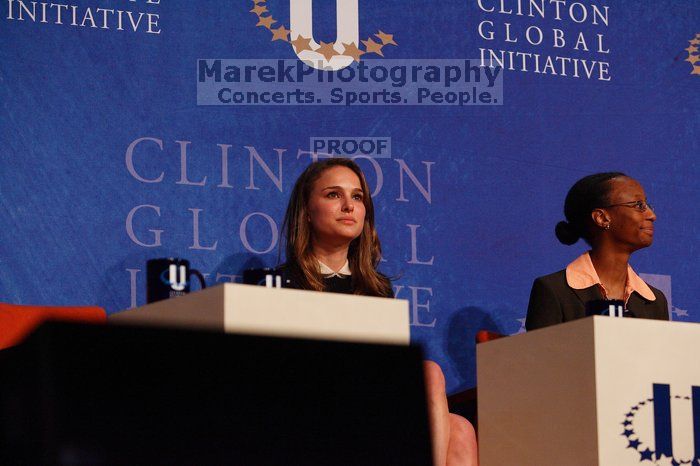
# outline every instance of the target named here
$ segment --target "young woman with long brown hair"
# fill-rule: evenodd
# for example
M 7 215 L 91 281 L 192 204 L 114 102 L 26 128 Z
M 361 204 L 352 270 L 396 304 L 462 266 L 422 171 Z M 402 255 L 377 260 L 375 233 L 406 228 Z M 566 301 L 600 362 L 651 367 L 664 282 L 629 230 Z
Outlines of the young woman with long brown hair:
M 364 175 L 357 164 L 349 159 L 335 158 L 311 163 L 301 175 L 294 186 L 286 212 L 282 228 L 286 243 L 286 261 L 279 269 L 285 287 L 383 297 L 394 297 L 389 279 L 376 270 L 381 258 L 381 248 L 374 221 L 374 207 Z M 478 466 L 476 436 L 473 428 L 467 420 L 448 411 L 444 376 L 439 366 L 431 361 L 425 361 L 424 367 L 426 391 L 435 466 Z
M 374 209 L 368 186 L 362 171 L 355 162 L 344 158 L 335 158 L 311 163 L 298 179 L 292 191 L 282 227 L 286 243 L 286 263 L 280 267 L 285 287 L 385 297 L 393 297 L 390 280 L 376 270 L 381 258 L 381 248 L 374 221 Z

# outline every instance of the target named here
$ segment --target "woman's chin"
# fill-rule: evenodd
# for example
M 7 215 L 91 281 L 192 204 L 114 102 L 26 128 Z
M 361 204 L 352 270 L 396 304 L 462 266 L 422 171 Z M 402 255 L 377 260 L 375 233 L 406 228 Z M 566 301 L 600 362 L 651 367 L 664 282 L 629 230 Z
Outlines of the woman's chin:
M 320 236 L 317 239 L 324 243 L 335 245 L 348 245 L 362 234 L 361 233 L 357 234 L 353 232 L 343 231 L 335 231 L 326 235 Z
M 653 242 L 653 238 L 646 238 L 642 240 L 641 240 L 634 245 L 633 251 L 634 251 L 646 248 L 651 246 Z

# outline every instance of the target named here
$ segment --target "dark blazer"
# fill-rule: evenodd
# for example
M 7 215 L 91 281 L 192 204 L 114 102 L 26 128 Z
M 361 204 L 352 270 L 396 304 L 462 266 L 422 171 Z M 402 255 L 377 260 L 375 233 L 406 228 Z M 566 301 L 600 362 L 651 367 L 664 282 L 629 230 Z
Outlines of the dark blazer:
M 532 287 L 525 326 L 527 330 L 531 330 L 586 317 L 586 302 L 604 299 L 598 285 L 583 289 L 573 289 L 567 284 L 565 269 L 552 274 L 537 278 L 534 282 Z M 630 297 L 626 306 L 636 317 L 661 320 L 669 320 L 668 304 L 664 294 L 659 290 L 651 286 L 650 287 L 656 297 L 656 301 L 649 301 L 634 291 Z

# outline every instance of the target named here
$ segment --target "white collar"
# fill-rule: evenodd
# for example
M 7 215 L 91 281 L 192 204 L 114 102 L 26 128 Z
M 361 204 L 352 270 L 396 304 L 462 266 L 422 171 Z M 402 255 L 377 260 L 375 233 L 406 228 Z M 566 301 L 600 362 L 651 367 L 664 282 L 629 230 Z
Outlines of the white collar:
M 322 275 L 326 278 L 339 277 L 343 278 L 344 277 L 351 276 L 352 272 L 349 266 L 349 262 L 347 259 L 343 266 L 336 272 L 321 261 L 317 259 L 319 266 L 319 270 Z

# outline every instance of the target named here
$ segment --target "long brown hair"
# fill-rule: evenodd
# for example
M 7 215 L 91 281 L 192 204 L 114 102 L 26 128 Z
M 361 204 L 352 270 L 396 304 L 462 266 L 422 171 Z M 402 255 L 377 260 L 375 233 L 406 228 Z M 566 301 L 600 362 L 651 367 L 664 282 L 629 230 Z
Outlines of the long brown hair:
M 392 296 L 390 281 L 376 270 L 381 258 L 381 248 L 374 222 L 374 209 L 368 186 L 362 171 L 354 161 L 344 158 L 335 158 L 315 162 L 309 165 L 297 180 L 292 191 L 282 226 L 283 236 L 286 241 L 286 266 L 301 288 L 319 291 L 324 291 L 323 279 L 318 269 L 318 262 L 312 251 L 312 232 L 308 217 L 308 202 L 315 183 L 326 170 L 338 166 L 345 167 L 351 170 L 358 176 L 364 196 L 363 201 L 366 211 L 362 233 L 349 244 L 348 257 L 355 294 L 377 296 Z

